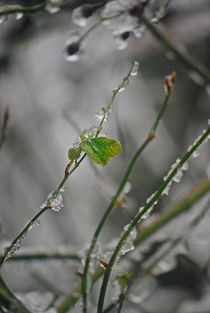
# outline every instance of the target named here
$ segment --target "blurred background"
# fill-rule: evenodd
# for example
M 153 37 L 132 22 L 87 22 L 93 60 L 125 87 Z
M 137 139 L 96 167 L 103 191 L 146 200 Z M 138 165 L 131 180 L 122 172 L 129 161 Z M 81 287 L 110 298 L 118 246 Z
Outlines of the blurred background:
M 87 28 L 81 29 L 72 23 L 72 13 L 77 1 L 68 1 L 59 12 L 51 14 L 45 10 L 32 14 L 21 16 L 9 15 L 7 21 L 1 19 L 0 30 L 0 117 L 2 122 L 5 107 L 9 106 L 10 115 L 6 140 L 0 151 L 0 234 L 2 251 L 15 237 L 31 217 L 35 214 L 48 195 L 62 179 L 65 167 L 68 161 L 68 150 L 76 140 L 81 131 L 95 124 L 94 114 L 110 99 L 113 90 L 127 73 L 132 61 L 140 61 L 139 76 L 130 79 L 129 85 L 116 99 L 110 119 L 105 126 L 104 132 L 110 137 L 121 141 L 123 149 L 120 155 L 112 159 L 106 167 L 94 166 L 86 159 L 70 178 L 65 187 L 64 206 L 60 212 L 48 212 L 41 217 L 41 225 L 29 232 L 22 245 L 22 251 L 80 252 L 86 249 L 97 224 L 115 191 L 132 156 L 146 136 L 155 118 L 164 96 L 164 77 L 174 70 L 177 74 L 177 81 L 170 105 L 158 131 L 157 139 L 148 147 L 137 164 L 130 180 L 131 188 L 124 208 L 117 208 L 109 219 L 100 238 L 100 244 L 107 244 L 119 236 L 124 226 L 144 203 L 148 196 L 155 191 L 175 160 L 185 152 L 187 148 L 206 126 L 210 113 L 210 87 L 195 73 L 187 69 L 170 53 L 163 50 L 160 43 L 146 30 L 139 39 L 129 38 L 127 48 L 123 50 L 117 49 L 111 33 L 103 24 L 87 37 L 85 51 L 76 62 L 66 62 L 64 54 L 65 43 L 73 30 L 84 33 Z M 209 312 L 210 303 L 208 277 L 208 265 L 210 256 L 209 233 L 210 214 L 208 212 L 196 231 L 182 247 L 184 251 L 177 251 L 167 270 L 171 273 L 166 278 L 168 284 L 164 285 L 163 278 L 156 281 L 140 287 L 136 281 L 133 296 L 125 304 L 124 312 Z M 184 46 L 209 69 L 210 63 L 210 0 L 172 0 L 161 25 L 174 41 Z M 79 270 L 80 265 L 75 261 L 58 261 L 52 260 L 47 262 L 36 261 L 30 262 L 9 262 L 4 265 L 3 272 L 5 278 L 12 290 L 21 295 L 32 296 L 35 302 L 39 302 L 40 292 L 48 292 L 45 296 L 45 301 L 52 291 L 47 283 L 43 282 L 46 277 L 60 294 L 64 294 L 80 280 L 74 273 Z M 199 182 L 210 177 L 209 143 L 202 148 L 198 159 L 190 161 L 190 168 L 180 183 L 173 186 L 168 197 L 163 198 L 157 206 L 151 219 L 183 197 Z M 164 229 L 153 240 L 170 238 L 180 233 L 191 216 L 206 205 L 207 199 L 203 199 L 187 216 L 182 216 Z M 180 276 L 181 272 L 190 274 L 186 276 L 185 283 L 195 272 L 199 275 L 186 287 L 183 281 L 174 282 L 170 275 Z M 137 299 L 142 289 L 153 289 L 145 299 Z M 165 1 L 153 1 L 154 7 L 161 7 Z M 9 2 L 0 1 L 0 8 Z M 199 287 L 198 292 L 194 292 L 195 286 Z M 185 257 L 178 255 L 183 252 Z

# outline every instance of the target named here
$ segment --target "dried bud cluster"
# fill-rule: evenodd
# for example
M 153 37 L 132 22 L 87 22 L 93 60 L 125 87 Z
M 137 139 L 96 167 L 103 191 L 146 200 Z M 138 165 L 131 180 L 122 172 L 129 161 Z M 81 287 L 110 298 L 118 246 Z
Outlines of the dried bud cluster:
M 173 89 L 174 84 L 176 80 L 176 73 L 174 70 L 171 74 L 165 77 L 164 88 L 166 93 L 171 93 Z

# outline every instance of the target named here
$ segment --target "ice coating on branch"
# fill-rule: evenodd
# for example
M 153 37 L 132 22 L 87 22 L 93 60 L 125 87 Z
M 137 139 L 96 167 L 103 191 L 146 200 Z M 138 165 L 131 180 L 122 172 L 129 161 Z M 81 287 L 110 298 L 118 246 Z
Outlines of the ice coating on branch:
M 61 193 L 59 193 L 56 198 L 52 201 L 51 206 L 52 210 L 56 211 L 57 212 L 58 212 L 62 209 L 63 205 L 63 197 Z
M 111 109 L 107 111 L 106 112 L 103 108 L 102 110 L 96 113 L 95 114 L 94 116 L 96 120 L 100 121 L 98 122 L 104 121 L 102 122 L 107 122 L 111 113 Z
M 84 130 L 83 132 L 82 130 L 81 137 L 86 137 L 84 138 L 90 139 L 95 137 L 98 129 L 96 126 L 93 126 L 89 128 Z
M 134 241 L 136 238 L 137 232 L 135 228 L 130 232 L 130 233 L 123 245 L 121 249 L 121 255 L 124 255 L 129 252 L 135 249 L 134 242 Z M 129 224 L 128 224 L 124 227 L 124 231 L 123 233 L 128 230 Z
M 31 230 L 39 226 L 40 224 L 40 218 L 39 218 L 32 223 L 30 225 L 28 229 L 29 230 Z
M 169 182 L 168 183 L 164 190 L 163 190 L 162 194 L 167 195 L 169 195 L 168 194 L 173 181 L 174 182 L 179 183 L 181 181 L 183 174 L 183 172 L 188 170 L 189 166 L 187 162 L 179 166 L 181 160 L 178 158 L 175 162 L 171 167 L 168 173 L 164 178 L 164 181 L 167 181 L 169 177 L 170 177 L 172 173 L 178 165 L 178 168 L 176 173 L 173 177 L 171 181 Z
M 48 196 L 46 200 L 40 207 L 42 209 L 46 207 L 48 207 L 52 209 L 54 211 L 58 212 L 62 209 L 63 205 L 63 197 L 62 193 L 65 191 L 64 188 L 61 188 L 58 192 L 55 190 L 51 192 Z
M 139 213 L 143 213 L 143 216 L 142 214 L 141 218 L 139 222 L 142 220 L 144 220 L 148 218 L 149 218 L 150 215 L 154 207 L 154 206 L 156 203 L 153 205 L 148 209 L 147 210 L 144 214 L 143 212 L 145 208 L 146 207 L 140 207 L 139 209 Z
M 10 246 L 4 248 L 4 253 L 6 253 L 7 254 L 5 260 L 6 260 L 12 257 L 14 253 L 20 249 L 22 241 L 26 236 L 27 231 L 25 232 L 24 232 L 20 238 L 15 242 L 17 243 L 15 243 Z

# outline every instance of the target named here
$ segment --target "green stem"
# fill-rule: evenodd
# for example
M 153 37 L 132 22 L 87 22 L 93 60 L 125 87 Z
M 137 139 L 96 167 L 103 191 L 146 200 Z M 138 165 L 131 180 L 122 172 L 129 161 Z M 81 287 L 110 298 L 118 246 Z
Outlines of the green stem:
M 4 112 L 3 121 L 2 127 L 0 133 L 0 149 L 1 149 L 3 145 L 6 138 L 7 128 L 8 128 L 9 114 L 10 116 L 9 111 L 9 107 L 6 107 Z
M 142 219 L 142 218 L 155 204 L 160 199 L 162 194 L 166 187 L 170 184 L 177 173 L 182 167 L 188 159 L 192 156 L 193 152 L 197 150 L 204 142 L 210 134 L 210 128 L 209 126 L 195 142 L 192 146 L 184 155 L 178 163 L 163 182 L 145 206 L 138 212 L 130 223 L 127 229 L 122 234 L 115 248 L 110 260 L 107 268 L 105 272 L 100 292 L 98 304 L 98 308 L 97 313 L 102 313 L 103 311 L 104 302 L 107 288 L 111 272 L 114 265 L 117 257 L 123 245 L 133 229 L 135 228 Z
M 138 233 L 134 243 L 136 247 L 141 245 L 145 240 L 149 238 L 153 235 L 160 229 L 161 229 L 172 220 L 183 213 L 187 212 L 193 205 L 205 196 L 210 192 L 210 180 L 205 180 L 207 181 L 203 181 L 196 186 L 184 197 L 172 207 L 168 208 L 161 213 L 157 219 L 150 224 L 138 230 Z M 62 301 L 57 307 L 58 313 L 65 313 L 72 308 L 79 299 L 81 294 L 81 286 L 79 285 L 73 289 Z M 93 277 L 93 281 L 96 281 L 103 275 L 104 271 L 102 268 L 98 268 L 96 272 L 94 273 Z
M 181 49 L 178 45 L 173 43 L 170 37 L 168 36 L 159 28 L 152 22 L 143 15 L 139 17 L 140 22 L 144 24 L 149 30 L 154 37 L 160 42 L 170 51 L 186 66 L 191 70 L 194 71 L 200 75 L 206 82 L 210 83 L 210 73 L 202 63 L 201 63 L 191 55 L 184 49 Z
M 33 13 L 41 10 L 44 9 L 48 1 L 44 1 L 41 3 L 36 5 L 30 6 L 12 5 L 6 5 L 2 7 L 0 7 L 0 16 L 7 16 L 11 14 L 24 13 Z
M 91 256 L 96 245 L 98 237 L 110 214 L 115 206 L 116 202 L 123 190 L 133 170 L 136 163 L 140 156 L 148 145 L 155 137 L 155 133 L 162 117 L 168 105 L 171 94 L 171 92 L 167 92 L 165 96 L 161 109 L 152 127 L 151 128 L 147 137 L 139 148 L 134 155 L 126 171 L 117 191 L 110 203 L 106 209 L 96 229 L 86 256 L 83 274 L 81 282 L 81 286 L 83 303 L 83 312 L 86 313 L 87 311 L 87 294 L 89 264 L 90 264 Z
M 48 252 L 41 252 L 33 253 L 23 252 L 12 256 L 8 260 L 8 262 L 15 262 L 24 261 L 28 262 L 32 261 L 40 261 L 59 260 L 63 261 L 65 260 L 69 260 L 78 261 L 78 263 L 81 259 L 79 255 L 73 253 L 63 252 L 52 252 L 46 253 Z M 0 257 L 4 257 L 2 256 L 0 256 Z

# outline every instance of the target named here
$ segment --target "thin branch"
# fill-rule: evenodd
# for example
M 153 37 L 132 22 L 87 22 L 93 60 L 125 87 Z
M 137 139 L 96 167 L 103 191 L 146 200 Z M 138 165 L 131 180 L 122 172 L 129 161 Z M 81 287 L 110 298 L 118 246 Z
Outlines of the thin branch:
M 99 235 L 101 231 L 112 211 L 129 178 L 130 178 L 132 172 L 139 158 L 145 149 L 149 144 L 155 137 L 155 133 L 162 117 L 165 112 L 169 102 L 173 88 L 172 88 L 175 78 L 175 74 L 173 74 L 167 78 L 166 77 L 166 82 L 170 85 L 170 89 L 166 89 L 166 94 L 159 113 L 146 138 L 134 155 L 127 169 L 116 193 L 112 199 L 110 203 L 106 209 L 96 229 L 91 242 L 85 261 L 84 270 L 82 278 L 81 284 L 83 303 L 83 312 L 86 313 L 87 311 L 87 293 L 89 264 L 90 264 L 91 256 L 96 245 Z M 120 90 L 123 86 L 119 86 Z M 130 78 L 128 75 L 126 79 Z M 114 96 L 116 94 L 113 94 L 113 98 Z M 127 81 L 125 80 L 124 84 Z
M 3 120 L 2 127 L 0 131 L 0 149 L 1 149 L 5 141 L 7 132 L 9 117 L 10 117 L 9 108 L 8 106 L 7 106 L 4 111 Z
M 0 7 L 0 16 L 7 16 L 12 14 L 23 13 L 34 13 L 43 10 L 47 4 L 48 1 L 43 1 L 42 3 L 30 6 L 14 5 L 7 5 Z
M 8 262 L 19 262 L 24 261 L 28 262 L 39 261 L 43 261 L 41 262 L 52 260 L 62 260 L 60 261 L 69 260 L 76 261 L 80 262 L 81 258 L 78 254 L 76 254 L 65 252 L 36 252 L 32 253 L 22 252 L 23 253 L 18 253 L 12 256 L 8 260 Z M 1 259 L 4 256 L 0 256 Z
M 146 17 L 142 14 L 139 18 L 140 23 L 143 23 L 148 29 L 151 33 L 165 48 L 173 53 L 178 59 L 181 62 L 187 67 L 191 70 L 196 72 L 197 73 L 208 83 L 210 83 L 210 73 L 207 68 L 189 53 L 187 52 L 185 48 L 181 48 L 178 44 L 173 43 L 173 42 L 169 36 L 167 35 L 158 27 L 151 21 Z
M 100 292 L 98 304 L 98 308 L 97 313 L 102 313 L 105 299 L 106 292 L 111 272 L 114 265 L 122 247 L 124 243 L 130 234 L 132 230 L 136 227 L 146 213 L 150 211 L 153 207 L 160 199 L 164 191 L 172 182 L 177 173 L 190 158 L 195 151 L 204 143 L 209 139 L 210 133 L 210 126 L 204 130 L 201 135 L 197 138 L 193 144 L 183 156 L 175 165 L 169 172 L 169 173 L 162 183 L 158 189 L 151 197 L 147 202 L 145 206 L 139 210 L 133 219 L 129 224 L 126 230 L 122 234 L 115 248 L 110 260 L 107 268 L 105 272 Z
M 134 242 L 135 246 L 139 246 L 144 243 L 145 240 L 149 238 L 153 235 L 160 229 L 166 225 L 175 218 L 191 209 L 193 205 L 207 195 L 210 191 L 210 180 L 206 180 L 201 182 L 197 185 L 185 196 L 172 207 L 170 207 L 165 210 L 159 215 L 157 219 L 150 224 L 138 230 L 137 236 Z M 58 313 L 65 313 L 72 308 L 79 299 L 81 295 L 81 284 L 72 289 L 68 295 L 57 305 L 57 309 Z M 96 271 L 93 276 L 93 282 L 97 281 L 103 274 L 104 270 L 100 266 Z

